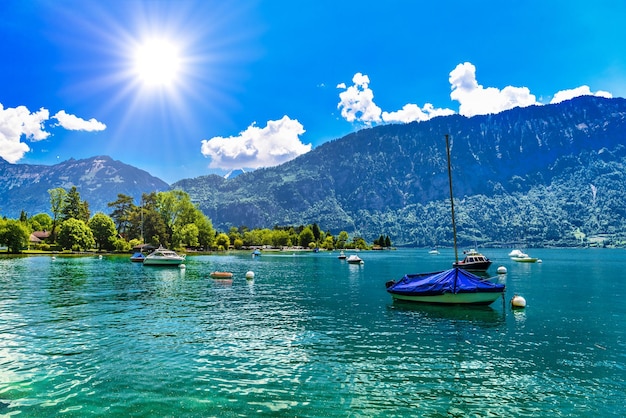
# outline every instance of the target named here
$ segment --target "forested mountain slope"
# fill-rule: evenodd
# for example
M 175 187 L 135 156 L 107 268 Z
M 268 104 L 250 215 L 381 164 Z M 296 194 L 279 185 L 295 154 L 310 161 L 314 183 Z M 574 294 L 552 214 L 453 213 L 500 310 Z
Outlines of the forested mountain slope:
M 325 144 L 283 165 L 243 174 L 229 180 L 214 175 L 180 181 L 171 186 L 187 191 L 218 228 L 227 229 L 231 226 L 263 227 L 315 223 L 334 233 L 343 230 L 371 239 L 387 233 L 397 245 L 449 245 L 452 240 L 449 211 L 447 169 L 444 134 L 450 134 L 454 191 L 457 203 L 459 237 L 462 245 L 523 242 L 529 245 L 567 245 L 579 243 L 583 235 L 608 234 L 619 241 L 626 233 L 625 207 L 626 201 L 626 99 L 609 99 L 586 96 L 558 104 L 514 109 L 498 114 L 467 118 L 457 115 L 437 118 L 426 122 L 383 126 L 363 130 Z

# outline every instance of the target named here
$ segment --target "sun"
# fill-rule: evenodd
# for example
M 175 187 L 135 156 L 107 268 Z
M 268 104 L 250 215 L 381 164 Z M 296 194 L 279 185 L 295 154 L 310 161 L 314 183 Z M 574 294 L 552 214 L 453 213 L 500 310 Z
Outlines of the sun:
M 181 54 L 180 50 L 176 44 L 170 40 L 162 39 L 151 39 L 136 46 L 134 53 L 132 66 L 135 77 L 144 85 L 150 87 L 154 86 L 169 87 L 177 82 L 181 71 Z

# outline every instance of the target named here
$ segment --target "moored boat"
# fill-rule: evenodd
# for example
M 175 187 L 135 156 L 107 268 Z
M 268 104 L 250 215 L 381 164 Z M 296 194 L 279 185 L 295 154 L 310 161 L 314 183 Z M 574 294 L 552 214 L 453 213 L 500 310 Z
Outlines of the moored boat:
M 154 251 L 144 258 L 143 265 L 164 266 L 180 266 L 185 260 L 186 256 L 185 254 L 181 255 L 178 254 L 174 251 L 161 247 L 159 247 Z
M 339 259 L 345 259 L 347 258 L 343 250 L 342 250 L 339 255 L 338 258 Z
M 358 255 L 354 254 L 351 254 L 346 260 L 348 263 L 353 264 L 363 264 L 364 262 Z
M 398 300 L 423 303 L 487 305 L 492 303 L 504 294 L 505 285 L 488 281 L 460 268 L 454 268 L 443 272 L 412 274 L 407 274 L 397 281 L 390 281 L 386 283 L 387 290 L 394 300 Z
M 469 271 L 485 271 L 489 268 L 492 263 L 492 261 L 482 254 L 473 249 L 471 249 L 464 252 L 465 256 L 463 260 L 453 263 L 453 267 L 459 267 Z
M 135 252 L 130 258 L 131 261 L 134 262 L 142 262 L 144 261 L 146 257 L 143 253 L 139 252 Z
M 521 253 L 523 254 L 521 254 L 517 256 L 511 257 L 511 260 L 518 262 L 529 263 L 534 263 L 538 261 L 538 259 L 533 257 L 531 257 L 527 254 Z
M 446 144 L 450 193 L 452 227 L 453 231 L 455 259 L 452 269 L 441 272 L 430 273 L 408 274 L 398 281 L 388 281 L 385 286 L 394 300 L 399 300 L 422 303 L 488 305 L 504 294 L 505 285 L 491 282 L 487 279 L 482 279 L 465 269 L 485 270 L 493 263 L 483 255 L 473 251 L 466 252 L 466 259 L 458 262 L 456 227 L 455 219 L 450 158 L 449 136 L 446 134 Z

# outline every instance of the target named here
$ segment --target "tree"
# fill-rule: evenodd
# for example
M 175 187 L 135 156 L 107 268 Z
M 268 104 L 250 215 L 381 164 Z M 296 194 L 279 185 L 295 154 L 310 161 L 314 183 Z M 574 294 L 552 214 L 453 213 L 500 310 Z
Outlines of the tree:
M 303 247 L 308 247 L 310 243 L 314 242 L 315 237 L 311 228 L 312 227 L 306 226 L 299 235 L 298 238 L 299 245 Z
M 103 249 L 109 250 L 113 248 L 117 233 L 113 220 L 105 214 L 101 213 L 96 213 L 89 221 L 88 225 L 91 230 L 99 251 Z
M 63 211 L 65 203 L 65 198 L 67 194 L 66 190 L 62 188 L 56 188 L 48 190 L 48 192 L 50 197 L 51 211 L 53 215 L 53 219 L 51 233 L 51 240 L 53 243 L 56 239 L 56 231 L 57 223 Z
M 45 213 L 41 213 L 30 217 L 29 222 L 33 231 L 51 231 L 53 221 L 49 215 Z
M 230 244 L 230 240 L 227 234 L 223 233 L 219 233 L 221 234 L 218 234 L 215 240 L 215 246 L 216 244 L 218 250 L 226 250 L 229 248 Z
M 187 247 L 197 247 L 199 244 L 198 236 L 199 234 L 198 227 L 194 223 L 190 224 L 187 224 L 179 228 L 176 228 L 174 232 L 173 241 L 180 243 L 180 245 Z
M 144 240 L 154 245 L 158 245 L 169 246 L 169 234 L 168 236 L 166 225 L 162 217 L 157 210 L 157 194 L 153 192 L 153 193 L 142 195 L 143 207 L 143 230 Z
M 62 212 L 62 220 L 74 219 L 81 220 L 86 223 L 89 220 L 90 216 L 88 204 L 87 202 L 81 200 L 80 195 L 75 185 L 72 187 L 65 197 Z
M 127 235 L 127 231 L 130 227 L 131 215 L 136 206 L 134 205 L 132 197 L 124 194 L 118 194 L 116 201 L 107 203 L 107 206 L 114 208 L 110 216 L 114 221 L 117 231 L 121 234 L 125 236 Z
M 0 220 L 0 243 L 6 245 L 10 253 L 20 253 L 23 249 L 27 247 L 29 242 L 30 232 L 24 223 L 16 220 L 8 219 L 10 220 Z
M 346 247 L 346 244 L 349 238 L 349 236 L 347 232 L 345 231 L 341 231 L 338 236 L 337 241 L 336 248 L 342 249 Z
M 72 218 L 70 218 L 62 223 L 58 237 L 58 242 L 63 248 L 78 251 L 82 251 L 90 249 L 94 247 L 95 241 L 91 230 L 84 221 Z

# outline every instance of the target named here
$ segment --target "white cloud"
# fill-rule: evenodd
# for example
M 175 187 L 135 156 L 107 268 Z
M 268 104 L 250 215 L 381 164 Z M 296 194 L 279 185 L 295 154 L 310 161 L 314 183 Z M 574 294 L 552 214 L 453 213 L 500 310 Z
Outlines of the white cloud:
M 201 153 L 206 157 L 211 158 L 210 168 L 230 169 L 245 168 L 254 169 L 262 167 L 269 167 L 279 165 L 311 150 L 312 144 L 303 144 L 298 137 L 306 132 L 302 126 L 297 120 L 293 120 L 285 115 L 282 119 L 275 121 L 268 121 L 266 127 L 262 128 L 257 127 L 254 123 L 236 137 L 217 137 L 207 140 L 202 140 Z
M 58 125 L 64 128 L 69 130 L 92 131 L 101 131 L 106 129 L 106 125 L 100 122 L 93 118 L 89 119 L 88 121 L 73 115 L 66 113 L 63 109 L 55 114 L 52 118 L 57 119 Z
M 407 123 L 415 121 L 425 121 L 438 116 L 442 116 L 451 115 L 455 113 L 453 110 L 449 109 L 434 108 L 433 104 L 427 103 L 421 108 L 414 104 L 406 104 L 401 110 L 394 112 L 382 112 L 382 120 L 387 123 L 393 123 L 398 122 Z
M 426 103 L 422 109 L 417 104 L 405 104 L 401 110 L 393 112 L 382 111 L 373 101 L 374 96 L 373 92 L 369 87 L 369 77 L 360 73 L 356 73 L 352 80 L 354 84 L 348 88 L 345 83 L 338 84 L 337 88 L 345 90 L 339 94 L 340 102 L 337 107 L 341 110 L 341 115 L 349 122 L 358 122 L 363 123 L 369 126 L 375 123 L 393 123 L 398 122 L 403 123 L 407 123 L 415 121 L 424 121 L 439 116 L 454 114 L 455 112 L 450 109 L 435 108 L 432 104 Z
M 0 157 L 10 163 L 15 163 L 24 157 L 25 154 L 31 150 L 26 142 L 22 142 L 22 138 L 32 141 L 38 141 L 43 140 L 49 137 L 50 133 L 45 130 L 44 123 L 50 119 L 49 112 L 47 109 L 43 108 L 36 112 L 31 113 L 26 106 L 18 106 L 15 108 L 6 108 L 6 110 L 0 102 Z M 61 111 L 51 118 L 58 119 L 59 123 L 54 126 L 61 126 L 67 129 L 78 130 L 102 130 L 107 127 L 94 119 L 86 121 L 75 116 L 67 114 L 65 111 Z
M 0 157 L 11 163 L 19 161 L 30 149 L 28 145 L 20 140 L 24 135 L 28 140 L 36 141 L 46 139 L 50 134 L 44 130 L 43 122 L 49 119 L 49 111 L 43 108 L 36 112 L 32 113 L 24 106 L 4 109 L 3 105 L 0 102 Z
M 573 89 L 564 90 L 560 91 L 555 94 L 550 102 L 552 104 L 559 103 L 563 101 L 571 99 L 577 97 L 586 95 L 590 95 L 608 98 L 613 98 L 612 94 L 608 92 L 599 90 L 595 93 L 591 92 L 589 86 L 584 85 Z
M 340 102 L 337 107 L 341 110 L 341 116 L 349 122 L 353 122 L 358 121 L 370 125 L 381 121 L 381 110 L 373 101 L 373 92 L 369 87 L 369 77 L 360 73 L 356 73 L 352 80 L 354 85 L 346 88 L 344 83 L 339 84 L 337 88 L 342 88 L 346 90 L 339 94 Z
M 474 65 L 468 62 L 459 65 L 449 74 L 449 80 L 452 89 L 451 98 L 459 102 L 459 114 L 466 116 L 471 116 L 483 114 L 494 114 L 499 112 L 517 107 L 524 107 L 539 104 L 534 96 L 527 87 L 518 87 L 508 86 L 501 90 L 494 87 L 489 87 L 485 88 L 476 81 L 476 69 Z

